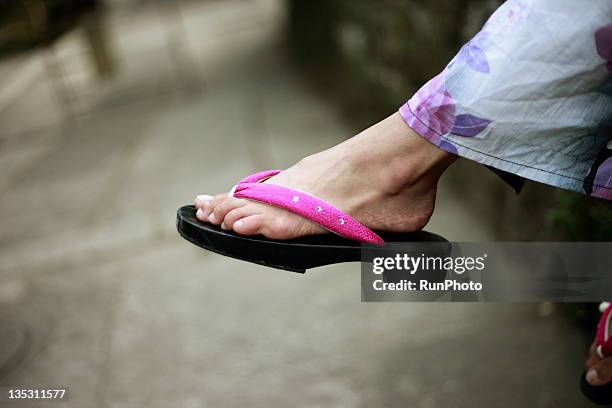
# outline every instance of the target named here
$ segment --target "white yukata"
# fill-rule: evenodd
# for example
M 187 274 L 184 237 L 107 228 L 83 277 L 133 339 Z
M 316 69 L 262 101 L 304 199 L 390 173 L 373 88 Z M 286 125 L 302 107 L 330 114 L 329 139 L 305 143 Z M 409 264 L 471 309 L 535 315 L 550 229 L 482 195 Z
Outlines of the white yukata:
M 420 135 L 444 150 L 489 166 L 519 191 L 525 178 L 612 201 L 612 0 L 507 0 L 490 18 L 479 33 L 465 45 L 442 72 L 422 87 L 399 111 L 409 126 Z

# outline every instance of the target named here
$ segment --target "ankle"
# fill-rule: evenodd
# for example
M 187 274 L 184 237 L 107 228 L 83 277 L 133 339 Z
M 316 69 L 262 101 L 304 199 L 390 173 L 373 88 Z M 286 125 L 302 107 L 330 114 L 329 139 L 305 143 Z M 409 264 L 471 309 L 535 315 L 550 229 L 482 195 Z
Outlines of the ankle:
M 411 151 L 406 155 L 402 168 L 394 169 L 403 177 L 406 184 L 413 184 L 420 181 L 431 180 L 436 182 L 448 167 L 458 159 L 458 156 L 449 153 L 443 150 L 419 135 L 406 125 L 406 131 L 405 138 L 410 139 Z
M 356 171 L 365 166 L 375 176 L 377 185 L 388 195 L 395 195 L 407 188 L 418 184 L 435 185 L 442 174 L 458 157 L 448 153 L 434 145 L 414 132 L 403 120 L 400 115 L 396 113 L 366 130 L 349 141 L 347 155 Z

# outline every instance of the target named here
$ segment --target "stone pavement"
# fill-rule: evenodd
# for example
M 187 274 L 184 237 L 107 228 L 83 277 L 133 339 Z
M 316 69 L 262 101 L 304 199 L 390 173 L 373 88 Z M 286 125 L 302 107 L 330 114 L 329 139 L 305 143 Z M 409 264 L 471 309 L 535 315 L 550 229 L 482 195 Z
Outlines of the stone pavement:
M 82 111 L 68 123 L 51 110 L 48 77 L 34 74 L 17 98 L 0 111 L 0 283 L 0 318 L 22 328 L 13 338 L 23 337 L 19 348 L 14 340 L 0 343 L 18 349 L 0 377 L 0 385 L 69 386 L 70 401 L 52 407 L 440 407 L 586 407 L 577 387 L 586 342 L 579 331 L 558 312 L 542 316 L 537 305 L 433 304 L 361 304 L 358 265 L 329 266 L 298 275 L 251 265 L 200 250 L 179 238 L 174 227 L 175 210 L 198 194 L 225 191 L 238 177 L 258 169 L 282 167 L 353 134 L 355 130 L 340 118 L 335 108 L 311 92 L 283 57 L 280 45 L 283 3 L 265 0 L 189 3 L 183 10 L 190 43 L 188 53 L 206 86 L 203 92 L 185 92 L 176 84 L 163 41 L 150 41 L 151 16 L 111 20 L 111 31 L 133 30 L 131 37 L 117 41 L 123 54 L 118 77 L 109 83 L 80 82 L 86 96 L 78 100 Z M 452 240 L 474 241 L 491 239 L 487 225 L 442 181 L 437 212 L 427 228 Z M 79 62 L 78 40 L 70 35 L 58 45 L 59 51 Z M 75 63 L 76 78 L 86 77 L 86 64 Z

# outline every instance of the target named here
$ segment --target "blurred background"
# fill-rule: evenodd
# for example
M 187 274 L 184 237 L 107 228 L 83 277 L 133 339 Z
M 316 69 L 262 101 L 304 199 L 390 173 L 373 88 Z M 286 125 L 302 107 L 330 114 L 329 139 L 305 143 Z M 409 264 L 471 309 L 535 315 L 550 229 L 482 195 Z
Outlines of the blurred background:
M 594 305 L 418 303 L 360 304 L 360 278 L 357 265 L 336 265 L 310 271 L 305 276 L 254 266 L 200 250 L 179 238 L 174 226 L 175 210 L 198 195 L 226 191 L 238 179 L 259 169 L 286 167 L 303 157 L 337 143 L 395 111 L 416 89 L 439 71 L 500 2 L 487 0 L 9 0 L 0 2 L 0 366 L 0 386 L 68 386 L 69 401 L 48 406 L 92 407 L 437 407 L 488 407 L 492 406 L 589 407 L 577 388 L 583 360 L 595 328 Z M 519 196 L 483 167 L 466 161 L 455 164 L 441 182 L 436 213 L 427 228 L 453 241 L 538 240 L 609 241 L 612 237 L 612 213 L 609 204 L 530 182 Z

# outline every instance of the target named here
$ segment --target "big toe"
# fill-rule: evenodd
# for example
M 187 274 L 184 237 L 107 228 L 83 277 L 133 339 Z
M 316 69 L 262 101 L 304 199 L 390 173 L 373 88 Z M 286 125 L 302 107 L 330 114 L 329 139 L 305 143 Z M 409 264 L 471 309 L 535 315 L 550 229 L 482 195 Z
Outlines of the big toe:
M 228 213 L 245 206 L 249 203 L 247 200 L 231 197 L 227 197 L 216 205 L 215 205 L 209 217 L 209 222 L 219 225 L 222 224 Z
M 264 225 L 264 221 L 265 217 L 260 214 L 255 214 L 240 219 L 233 223 L 232 228 L 236 233 L 243 235 L 251 235 L 262 234 Z
M 272 239 L 284 240 L 312 234 L 323 233 L 325 230 L 321 227 L 297 215 L 291 213 L 285 210 L 261 204 L 253 204 L 253 208 L 249 208 L 250 205 L 234 211 L 237 212 L 248 212 L 253 214 L 238 219 L 233 222 L 232 229 L 239 234 L 247 235 L 260 234 Z

